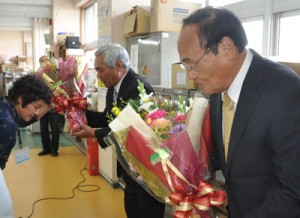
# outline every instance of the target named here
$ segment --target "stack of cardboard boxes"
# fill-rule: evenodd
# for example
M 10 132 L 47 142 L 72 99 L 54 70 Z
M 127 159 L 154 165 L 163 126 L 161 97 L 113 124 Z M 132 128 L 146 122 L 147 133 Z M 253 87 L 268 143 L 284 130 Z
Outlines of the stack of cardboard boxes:
M 18 57 L 12 58 L 10 62 L 6 62 L 1 59 L 0 62 L 1 67 L 0 68 L 0 72 L 9 73 L 20 72 L 27 71 L 26 67 L 29 66 L 31 69 L 32 67 L 32 58 L 30 57 L 20 57 L 16 56 Z
M 146 35 L 150 33 L 159 32 L 179 32 L 181 28 L 182 24 L 182 20 L 196 10 L 201 8 L 201 4 L 191 3 L 186 1 L 176 0 L 151 0 L 151 4 L 150 8 L 143 6 L 136 6 L 132 8 L 129 12 L 125 14 L 125 20 L 123 32 L 126 39 L 133 36 Z M 193 81 L 188 80 L 187 76 L 184 70 L 180 67 L 180 63 L 173 63 L 172 66 L 172 82 L 171 87 L 178 89 L 197 89 Z
M 197 89 L 197 87 L 193 80 L 188 79 L 188 76 L 186 70 L 183 68 L 181 63 L 180 62 L 172 64 L 172 88 L 177 89 Z
M 124 34 L 125 38 L 135 36 L 148 34 L 150 30 L 150 8 L 145 6 L 135 6 L 125 15 L 124 30 Z
M 182 24 L 182 20 L 196 10 L 200 8 L 201 8 L 201 4 L 186 2 L 188 1 L 176 0 L 152 0 L 151 2 L 150 25 L 150 32 L 167 31 L 175 32 L 179 32 L 181 28 Z
M 182 24 L 182 20 L 189 15 L 194 11 L 201 8 L 201 4 L 194 3 L 190 3 L 186 1 L 176 0 L 151 0 L 151 7 L 143 6 L 134 6 L 129 12 L 125 14 L 124 35 L 127 38 L 132 36 L 143 35 L 150 33 L 164 31 L 179 32 Z

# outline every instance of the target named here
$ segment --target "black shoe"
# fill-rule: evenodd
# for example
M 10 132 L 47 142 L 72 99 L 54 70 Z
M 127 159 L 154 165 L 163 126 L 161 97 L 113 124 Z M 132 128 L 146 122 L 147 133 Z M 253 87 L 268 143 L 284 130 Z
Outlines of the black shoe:
M 59 155 L 57 151 L 51 151 L 51 156 L 55 157 Z
M 37 156 L 43 156 L 51 153 L 49 152 L 51 151 L 47 151 L 43 150 L 37 154 L 39 155 Z

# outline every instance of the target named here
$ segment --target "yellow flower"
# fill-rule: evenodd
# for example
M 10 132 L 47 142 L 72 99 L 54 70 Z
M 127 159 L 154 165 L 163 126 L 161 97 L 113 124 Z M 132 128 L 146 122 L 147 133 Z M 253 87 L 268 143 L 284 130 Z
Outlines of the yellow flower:
M 113 107 L 112 109 L 112 113 L 116 115 L 116 116 L 120 116 L 119 115 L 121 111 L 120 108 L 116 107 Z
M 147 119 L 146 117 L 146 122 L 149 126 L 150 125 L 152 120 L 149 116 Z

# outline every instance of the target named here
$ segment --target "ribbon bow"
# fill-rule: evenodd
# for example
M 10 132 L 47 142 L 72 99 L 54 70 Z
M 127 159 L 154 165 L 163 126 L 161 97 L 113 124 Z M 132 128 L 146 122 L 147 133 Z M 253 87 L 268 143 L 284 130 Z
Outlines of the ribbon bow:
M 207 211 L 212 206 L 220 206 L 225 203 L 226 197 L 226 192 L 224 191 L 218 190 L 216 191 L 210 183 L 204 182 L 200 182 L 199 187 L 198 185 L 197 193 L 194 195 L 185 195 L 181 193 L 172 193 L 169 195 L 169 199 L 173 204 L 177 205 L 175 210 L 174 217 L 175 218 L 187 218 L 191 217 L 192 214 L 195 209 L 195 208 L 202 211 Z M 193 215 L 193 217 L 201 217 L 198 215 Z
M 54 105 L 54 108 L 57 113 L 64 114 L 66 110 L 67 110 L 73 107 L 76 108 L 84 110 L 86 110 L 88 105 L 87 103 L 87 99 L 77 95 L 75 95 L 69 98 L 62 96 L 53 97 L 52 101 Z

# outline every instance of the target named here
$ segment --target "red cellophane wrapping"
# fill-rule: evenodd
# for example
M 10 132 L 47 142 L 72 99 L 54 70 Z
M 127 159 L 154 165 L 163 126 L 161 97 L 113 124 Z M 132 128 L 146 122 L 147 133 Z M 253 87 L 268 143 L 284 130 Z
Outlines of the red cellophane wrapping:
M 87 98 L 82 96 L 85 90 L 82 85 L 79 89 L 77 80 L 78 68 L 77 61 L 75 57 L 70 57 L 65 61 L 59 62 L 60 72 L 61 76 L 62 84 L 55 88 L 54 87 L 53 93 L 52 104 L 55 110 L 59 113 L 65 116 L 72 131 L 75 132 L 79 131 L 82 125 L 87 123 L 85 115 L 85 111 L 88 105 L 87 102 Z

